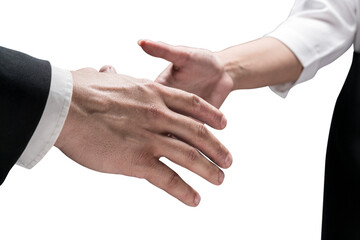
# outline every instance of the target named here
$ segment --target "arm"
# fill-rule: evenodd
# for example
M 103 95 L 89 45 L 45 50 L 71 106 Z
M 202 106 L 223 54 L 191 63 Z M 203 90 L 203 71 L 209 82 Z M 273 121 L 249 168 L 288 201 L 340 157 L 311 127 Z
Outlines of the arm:
M 1 111 L 0 118 L 0 184 L 2 183 L 10 170 L 20 157 L 30 140 L 42 116 L 47 100 L 49 92 L 51 80 L 51 67 L 49 62 L 33 58 L 22 53 L 1 47 L 0 48 L 0 107 Z
M 234 84 L 233 90 L 256 88 L 290 82 L 295 82 L 299 77 L 303 68 L 301 63 L 290 49 L 280 41 L 274 38 L 266 37 L 247 43 L 232 47 L 216 53 L 214 54 L 218 59 L 220 65 L 224 66 L 224 70 L 232 79 Z
M 145 40 L 138 41 L 144 51 L 153 56 L 163 58 L 171 62 L 168 68 L 159 75 L 157 81 L 165 85 L 182 89 L 197 94 L 217 107 L 220 107 L 224 100 L 232 90 L 269 86 L 282 97 L 286 96 L 291 87 L 297 84 L 310 79 L 316 74 L 317 70 L 333 61 L 345 52 L 352 44 L 356 30 L 358 2 L 349 0 L 340 1 L 320 0 L 310 0 L 302 1 L 298 0 L 295 4 L 290 17 L 273 32 L 266 37 L 247 43 L 232 47 L 216 53 L 203 49 L 184 47 L 175 47 L 164 43 Z
M 171 62 L 170 66 L 160 74 L 156 81 L 164 85 L 181 89 L 198 95 L 218 108 L 232 90 L 255 88 L 296 81 L 300 75 L 303 68 L 301 63 L 290 49 L 280 41 L 274 38 L 266 37 L 248 43 L 242 44 L 214 53 L 204 49 L 199 49 L 184 47 L 176 47 L 160 42 L 156 42 L 148 40 L 140 40 L 139 44 L 145 52 L 153 56 L 163 58 Z
M 53 144 L 74 161 L 88 168 L 101 172 L 126 175 L 145 179 L 190 206 L 198 206 L 201 196 L 175 172 L 159 160 L 164 157 L 190 170 L 214 184 L 219 185 L 224 181 L 224 174 L 220 167 L 227 168 L 232 164 L 231 154 L 199 120 L 217 129 L 224 129 L 227 121 L 221 112 L 195 95 L 179 90 L 168 88 L 150 81 L 117 74 L 113 71 L 102 69 L 100 73 L 93 69 L 84 69 L 70 72 L 52 68 L 56 71 L 51 72 L 51 66 L 47 61 L 38 60 L 24 54 L 6 49 L 0 48 L 0 106 L 2 110 L 0 117 L 0 177 L 1 183 L 16 161 L 30 168 L 34 163 L 33 155 L 36 161 L 47 153 Z M 37 149 L 38 144 L 31 144 L 33 141 L 47 144 Z M 51 126 L 45 122 L 55 122 Z M 52 111 L 47 114 L 47 108 Z M 58 83 L 53 81 L 61 79 Z M 67 89 L 64 93 L 61 89 Z

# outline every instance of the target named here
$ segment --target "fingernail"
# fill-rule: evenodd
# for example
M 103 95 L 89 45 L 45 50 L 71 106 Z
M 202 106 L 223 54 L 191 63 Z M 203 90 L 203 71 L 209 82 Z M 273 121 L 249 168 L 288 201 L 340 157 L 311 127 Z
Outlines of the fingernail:
M 225 163 L 226 167 L 230 167 L 232 163 L 233 159 L 232 161 L 232 157 L 230 153 L 229 153 L 225 159 Z
M 196 194 L 195 199 L 194 197 L 194 202 L 195 206 L 199 205 L 201 199 L 199 195 L 200 194 Z
M 139 41 L 137 42 L 140 47 L 141 45 L 144 40 L 143 39 L 139 39 L 141 40 L 137 40 Z
M 224 173 L 221 171 L 219 171 L 218 181 L 220 185 L 221 184 L 222 184 L 224 180 Z
M 221 120 L 221 125 L 224 129 L 225 128 L 227 124 L 227 120 L 224 115 Z

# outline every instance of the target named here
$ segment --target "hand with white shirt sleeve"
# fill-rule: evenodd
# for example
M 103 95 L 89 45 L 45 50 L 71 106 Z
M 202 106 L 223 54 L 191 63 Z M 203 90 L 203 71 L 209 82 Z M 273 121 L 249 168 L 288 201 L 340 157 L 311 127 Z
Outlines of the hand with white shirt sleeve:
M 208 102 L 219 108 L 227 96 L 233 89 L 234 85 L 233 81 L 221 63 L 219 58 L 215 54 L 208 50 L 185 47 L 181 46 L 177 47 L 161 42 L 156 42 L 148 40 L 140 40 L 138 43 L 144 51 L 152 56 L 162 58 L 170 62 L 170 65 L 157 77 L 156 82 L 160 83 L 166 86 L 177 88 L 193 93 L 201 97 Z
M 282 97 L 286 97 L 290 89 L 297 84 L 313 78 L 319 69 L 335 60 L 345 52 L 353 43 L 357 28 L 358 10 L 358 1 L 353 0 L 335 1 L 313 0 L 297 0 L 288 19 L 275 30 L 265 37 L 231 47 L 218 52 L 212 52 L 208 50 L 181 46 L 174 46 L 160 42 L 156 42 L 148 40 L 140 40 L 138 43 L 146 53 L 152 56 L 162 58 L 170 62 L 169 66 L 157 77 L 156 81 L 164 85 L 184 90 L 196 94 L 215 106 L 219 108 L 231 91 L 241 89 L 249 89 L 270 86 L 272 90 Z
M 196 95 L 172 88 L 150 81 L 117 74 L 113 68 L 105 67 L 99 72 L 93 69 L 87 68 L 72 72 L 74 86 L 71 104 L 65 124 L 55 145 L 71 159 L 88 168 L 101 172 L 126 175 L 146 179 L 151 183 L 167 192 L 189 206 L 197 206 L 200 201 L 200 195 L 191 187 L 181 179 L 179 175 L 158 159 L 165 157 L 178 164 L 190 170 L 214 184 L 218 185 L 222 183 L 224 178 L 224 172 L 218 167 L 227 168 L 232 164 L 232 158 L 229 152 L 201 122 L 217 129 L 223 129 L 226 125 L 225 117 L 221 112 Z
M 301 73 L 302 68 L 301 64 L 289 48 L 279 41 L 273 38 L 263 38 L 255 41 L 243 44 L 217 52 L 212 52 L 208 50 L 181 46 L 174 46 L 160 42 L 156 42 L 149 40 L 140 40 L 138 43 L 146 53 L 152 56 L 162 58 L 171 62 L 169 66 L 157 77 L 156 82 L 163 84 L 163 85 L 180 89 L 193 93 L 203 98 L 216 107 L 220 107 L 231 91 L 239 89 L 244 89 L 261 87 L 281 83 L 295 81 Z

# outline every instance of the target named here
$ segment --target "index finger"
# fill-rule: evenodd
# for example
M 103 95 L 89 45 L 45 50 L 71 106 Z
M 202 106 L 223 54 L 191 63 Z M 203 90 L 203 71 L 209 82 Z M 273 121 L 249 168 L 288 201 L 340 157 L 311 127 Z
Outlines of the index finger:
M 161 42 L 157 42 L 149 40 L 138 40 L 138 45 L 148 54 L 154 57 L 162 58 L 175 64 L 176 65 L 181 65 L 187 58 L 189 54 L 188 52 L 183 49 L 179 47 L 177 47 Z

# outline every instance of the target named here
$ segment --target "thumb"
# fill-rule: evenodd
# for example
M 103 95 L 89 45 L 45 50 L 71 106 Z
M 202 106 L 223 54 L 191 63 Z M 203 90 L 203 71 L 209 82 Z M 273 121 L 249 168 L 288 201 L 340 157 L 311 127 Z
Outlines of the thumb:
M 99 71 L 99 72 L 112 73 L 117 73 L 114 67 L 110 65 L 106 65 L 102 67 Z
M 148 54 L 154 57 L 162 58 L 173 63 L 175 65 L 180 66 L 185 62 L 189 55 L 190 51 L 183 47 L 177 47 L 161 42 L 156 42 L 149 40 L 138 40 L 138 45 Z

